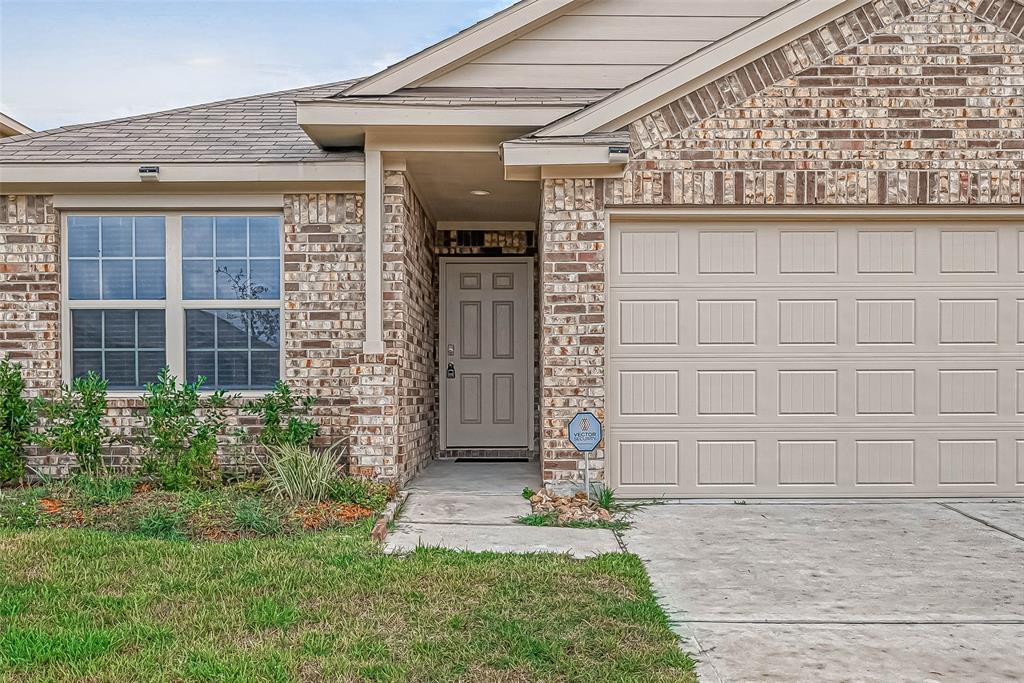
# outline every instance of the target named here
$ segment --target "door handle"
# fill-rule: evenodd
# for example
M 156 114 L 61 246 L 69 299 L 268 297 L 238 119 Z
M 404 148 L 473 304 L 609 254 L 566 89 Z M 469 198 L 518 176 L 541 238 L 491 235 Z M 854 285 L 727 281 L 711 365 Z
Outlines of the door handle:
M 454 363 L 449 362 L 447 366 L 446 375 L 447 379 L 456 379 L 456 371 Z

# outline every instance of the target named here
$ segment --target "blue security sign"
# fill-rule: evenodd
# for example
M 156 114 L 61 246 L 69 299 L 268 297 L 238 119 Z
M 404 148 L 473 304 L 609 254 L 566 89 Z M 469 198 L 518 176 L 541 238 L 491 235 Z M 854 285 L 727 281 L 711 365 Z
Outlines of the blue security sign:
M 602 441 L 602 425 L 598 418 L 591 412 L 580 412 L 570 421 L 568 429 L 569 439 L 572 444 L 577 450 L 587 453 L 594 451 Z

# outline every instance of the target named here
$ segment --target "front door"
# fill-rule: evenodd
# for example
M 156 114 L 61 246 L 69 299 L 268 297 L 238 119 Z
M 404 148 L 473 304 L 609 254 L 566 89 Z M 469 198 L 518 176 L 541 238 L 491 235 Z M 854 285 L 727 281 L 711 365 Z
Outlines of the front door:
M 533 359 L 532 336 L 532 261 L 528 259 L 506 259 L 474 260 L 452 259 L 441 262 L 442 296 L 440 366 L 442 389 L 443 444 L 445 448 L 528 448 L 531 442 L 531 415 Z

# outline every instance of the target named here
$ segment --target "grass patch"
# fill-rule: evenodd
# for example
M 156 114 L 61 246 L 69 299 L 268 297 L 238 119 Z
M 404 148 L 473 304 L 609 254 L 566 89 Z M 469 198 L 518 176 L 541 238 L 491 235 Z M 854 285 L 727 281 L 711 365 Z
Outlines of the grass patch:
M 680 648 L 653 596 L 645 573 L 637 557 L 617 553 L 579 562 L 559 555 L 506 555 L 421 549 L 405 557 L 385 556 L 370 538 L 371 521 L 365 520 L 336 530 L 214 543 L 194 543 L 80 529 L 0 530 L 0 680 L 41 681 L 317 681 L 695 681 L 692 661 Z M 193 514 L 211 502 L 204 498 L 177 502 L 176 514 Z M 234 518 L 241 510 L 236 502 L 226 508 Z M 249 508 L 241 516 L 263 514 Z

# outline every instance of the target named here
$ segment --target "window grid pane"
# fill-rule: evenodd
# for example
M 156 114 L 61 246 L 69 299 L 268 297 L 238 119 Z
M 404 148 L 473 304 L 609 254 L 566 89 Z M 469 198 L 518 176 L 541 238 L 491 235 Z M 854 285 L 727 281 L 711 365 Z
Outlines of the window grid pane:
M 186 216 L 182 221 L 183 257 L 182 271 L 183 287 L 183 299 L 192 301 L 209 300 L 276 300 L 280 298 L 280 248 L 281 218 L 270 216 Z
M 166 295 L 164 278 L 165 268 L 165 240 L 166 230 L 164 217 L 94 217 L 72 216 L 68 220 L 68 255 L 71 278 L 69 297 L 73 300 L 163 300 Z M 139 279 L 136 275 L 137 265 L 145 265 L 144 269 L 154 280 L 147 279 L 142 297 L 139 292 Z M 145 243 L 144 255 L 139 255 L 137 249 L 140 235 Z
M 127 389 L 140 388 L 145 384 L 156 380 L 156 375 L 149 372 L 144 376 L 140 375 L 140 353 L 145 355 L 149 371 L 155 370 L 151 362 L 157 354 L 162 354 L 165 362 L 166 344 L 165 329 L 149 329 L 146 336 L 155 341 L 145 345 L 140 343 L 140 315 L 146 315 L 150 310 L 104 309 L 72 309 L 72 365 L 74 377 L 82 377 L 90 370 L 109 380 L 110 389 Z M 117 324 L 116 319 L 127 315 L 131 316 L 130 326 L 132 335 L 131 344 L 112 342 L 107 339 L 108 325 L 111 331 L 117 330 L 119 338 L 124 336 L 125 328 Z M 99 323 L 98 333 L 88 339 L 83 339 L 88 331 L 86 324 L 91 321 Z M 162 326 L 164 310 L 157 310 L 159 317 L 153 314 L 151 323 L 159 320 Z M 131 358 L 132 367 L 127 369 L 122 361 L 126 358 Z M 112 366 L 112 359 L 122 359 L 121 363 Z M 131 381 L 124 381 L 125 372 L 129 373 Z
M 185 381 L 193 382 L 201 374 L 211 381 L 211 388 L 238 389 L 270 388 L 279 377 L 280 349 L 280 311 L 276 309 L 186 309 L 186 367 L 190 369 Z M 273 366 L 270 373 L 263 369 L 256 369 L 260 381 L 253 382 L 254 356 L 257 363 L 273 358 Z M 260 336 L 263 345 L 254 344 L 255 336 Z M 229 327 L 236 327 L 238 332 L 232 332 Z M 244 381 L 238 381 L 240 375 L 244 375 Z

